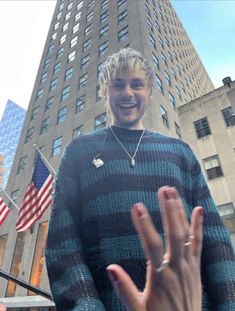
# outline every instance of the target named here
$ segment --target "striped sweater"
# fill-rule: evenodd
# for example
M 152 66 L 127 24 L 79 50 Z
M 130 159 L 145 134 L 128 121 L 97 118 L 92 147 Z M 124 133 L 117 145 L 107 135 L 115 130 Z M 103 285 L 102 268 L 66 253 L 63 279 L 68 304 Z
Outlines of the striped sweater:
M 130 160 L 109 129 L 103 129 L 94 133 L 78 137 L 69 144 L 64 153 L 56 179 L 54 201 L 50 222 L 46 254 L 46 259 L 51 289 L 58 311 L 74 310 L 89 311 L 118 311 L 125 310 L 113 290 L 105 270 L 109 264 L 114 263 L 120 264 L 130 275 L 140 290 L 144 288 L 146 268 L 146 263 L 141 245 L 131 220 L 130 211 L 132 205 L 137 202 L 143 202 L 147 207 L 160 234 L 164 236 L 158 201 L 156 194 L 160 187 L 165 185 L 176 186 L 182 198 L 188 219 L 194 207 L 201 204 L 204 208 L 204 237 L 202 258 L 203 306 L 202 310 L 218 311 L 230 311 L 235 310 L 235 263 L 229 235 L 225 229 L 209 191 L 197 160 L 188 145 L 179 140 L 148 131 L 145 132 L 136 156 L 136 167 L 130 167 Z M 141 131 L 113 127 L 114 131 L 130 154 L 134 153 Z M 104 165 L 97 169 L 92 163 L 93 158 L 101 152 L 100 158 L 104 161 Z

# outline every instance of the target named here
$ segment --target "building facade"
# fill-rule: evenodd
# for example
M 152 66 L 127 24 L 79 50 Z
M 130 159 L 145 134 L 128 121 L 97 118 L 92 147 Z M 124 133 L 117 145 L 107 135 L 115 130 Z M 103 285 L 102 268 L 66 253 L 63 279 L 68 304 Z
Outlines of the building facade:
M 153 95 L 152 101 L 144 120 L 146 128 L 177 137 L 181 137 L 177 107 L 214 89 L 213 85 L 177 15 L 169 0 L 138 0 L 134 1 L 126 0 L 59 0 L 56 4 L 55 10 L 42 55 L 22 133 L 15 158 L 7 190 L 16 203 L 20 205 L 31 177 L 35 152 L 33 145 L 37 145 L 54 168 L 58 167 L 63 149 L 74 136 L 89 132 L 105 126 L 109 124 L 109 117 L 106 113 L 103 100 L 99 97 L 99 88 L 98 75 L 100 66 L 107 56 L 125 47 L 130 47 L 139 51 L 152 63 L 156 85 Z M 32 230 L 17 234 L 14 228 L 16 217 L 16 213 L 6 219 L 5 223 L 0 229 L 0 237 L 4 242 L 4 252 L 2 262 L 2 269 L 40 287 L 49 290 L 49 286 L 44 259 L 44 252 L 50 211 L 48 210 Z M 4 297 L 25 296 L 29 294 L 25 289 L 10 282 L 4 281 L 0 285 L 0 296 Z
M 235 101 L 235 80 L 228 85 L 225 85 L 199 98 L 179 107 L 179 115 L 182 132 L 182 139 L 188 143 L 194 151 L 197 157 L 200 161 L 212 195 L 218 207 L 220 214 L 231 234 L 233 244 L 235 250 L 235 194 L 234 190 L 235 180 L 235 113 L 232 105 Z
M 5 187 L 7 183 L 10 173 L 17 147 L 19 142 L 20 136 L 24 121 L 26 113 L 25 109 L 19 106 L 12 101 L 8 99 L 0 124 L 0 152 L 4 157 L 3 166 L 5 170 L 4 180 L 2 186 Z

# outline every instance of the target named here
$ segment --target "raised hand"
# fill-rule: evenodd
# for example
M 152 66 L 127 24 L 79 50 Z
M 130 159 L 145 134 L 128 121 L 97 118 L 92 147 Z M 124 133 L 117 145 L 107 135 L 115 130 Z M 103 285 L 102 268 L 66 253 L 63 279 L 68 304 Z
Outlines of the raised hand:
M 203 212 L 202 207 L 195 207 L 192 214 L 191 224 L 187 221 L 182 202 L 176 189 L 171 187 L 166 186 L 159 189 L 158 193 L 165 234 L 167 239 L 167 246 L 165 250 L 161 239 L 155 228 L 147 210 L 142 203 L 135 204 L 132 209 L 132 219 L 143 246 L 146 257 L 147 265 L 147 271 L 145 288 L 143 292 L 139 291 L 127 273 L 119 266 L 113 264 L 107 267 L 108 274 L 117 293 L 126 306 L 128 311 L 201 311 L 202 293 L 200 271 L 200 263 L 202 244 L 202 234 Z

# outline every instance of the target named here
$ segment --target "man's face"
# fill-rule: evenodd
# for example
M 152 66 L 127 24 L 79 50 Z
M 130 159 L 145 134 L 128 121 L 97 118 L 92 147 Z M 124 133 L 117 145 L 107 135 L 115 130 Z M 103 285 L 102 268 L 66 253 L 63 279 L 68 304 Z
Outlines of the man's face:
M 150 98 L 149 94 L 149 90 L 145 73 L 141 70 L 135 70 L 122 73 L 115 77 L 107 87 L 107 100 L 109 107 L 111 111 L 112 119 L 112 124 L 121 127 L 132 129 L 143 129 L 142 118 L 147 107 L 149 103 Z

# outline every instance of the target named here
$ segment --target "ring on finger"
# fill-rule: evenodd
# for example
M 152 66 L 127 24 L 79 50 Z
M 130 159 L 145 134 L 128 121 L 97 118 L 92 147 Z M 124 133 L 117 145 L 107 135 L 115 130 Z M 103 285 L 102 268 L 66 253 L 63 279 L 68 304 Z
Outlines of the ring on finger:
M 154 270 L 158 273 L 165 269 L 169 264 L 170 260 L 169 262 L 169 259 L 164 259 L 158 268 L 157 268 Z
M 185 244 L 184 242 L 184 246 L 188 246 L 192 245 L 192 240 L 195 238 L 193 237 L 195 236 L 191 235 L 190 234 L 189 239 Z

